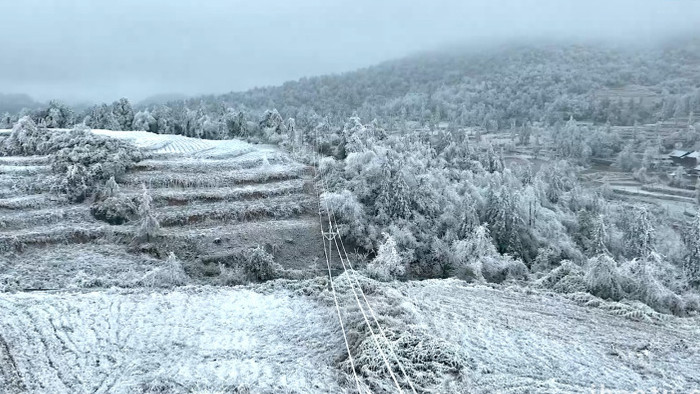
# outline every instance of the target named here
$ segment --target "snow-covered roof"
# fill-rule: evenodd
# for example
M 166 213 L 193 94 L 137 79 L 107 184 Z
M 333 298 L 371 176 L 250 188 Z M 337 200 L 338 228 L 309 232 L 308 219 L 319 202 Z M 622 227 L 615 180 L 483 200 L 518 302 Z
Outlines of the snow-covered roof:
M 694 151 L 685 156 L 685 157 L 692 158 L 700 158 L 700 152 L 696 151 Z
M 689 151 L 679 150 L 674 150 L 668 155 L 671 157 L 681 158 L 690 153 Z

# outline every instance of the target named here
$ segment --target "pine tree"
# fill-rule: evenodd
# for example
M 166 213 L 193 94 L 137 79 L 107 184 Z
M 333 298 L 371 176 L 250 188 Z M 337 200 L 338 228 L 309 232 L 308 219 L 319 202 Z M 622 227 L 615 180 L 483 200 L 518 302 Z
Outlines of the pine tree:
M 113 197 L 119 194 L 119 187 L 113 175 L 106 183 L 105 186 L 105 193 L 106 197 Z
M 387 159 L 382 165 L 382 175 L 383 181 L 380 186 L 380 191 L 375 203 L 377 210 L 378 216 L 388 223 L 392 222 L 397 219 L 407 219 L 411 216 L 410 195 L 410 191 L 406 183 L 400 170 L 395 168 L 390 162 L 391 159 Z
M 630 257 L 647 257 L 650 253 L 654 251 L 655 231 L 651 219 L 651 215 L 647 209 L 642 207 L 634 210 L 623 227 L 625 242 L 627 247 L 626 249 Z
M 119 130 L 132 130 L 133 126 L 134 116 L 135 118 L 134 111 L 128 99 L 122 98 L 112 104 L 112 112 L 114 115 L 116 123 L 118 126 Z
M 502 186 L 497 190 L 493 190 L 492 186 L 487 195 L 485 219 L 497 249 L 501 253 L 509 253 L 520 254 L 522 251 L 521 239 L 519 233 L 522 229 L 522 220 L 519 215 L 516 205 L 516 198 L 508 187 Z
M 140 201 L 139 210 L 140 222 L 136 238 L 143 241 L 148 242 L 157 235 L 160 228 L 159 224 L 152 209 L 152 199 L 145 184 L 142 184 L 143 190 Z

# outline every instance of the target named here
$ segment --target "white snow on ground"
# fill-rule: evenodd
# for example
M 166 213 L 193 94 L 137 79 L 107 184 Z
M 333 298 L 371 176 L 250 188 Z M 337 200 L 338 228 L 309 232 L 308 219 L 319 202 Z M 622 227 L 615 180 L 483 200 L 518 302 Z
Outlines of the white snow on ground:
M 653 388 L 681 393 L 700 388 L 700 318 L 679 318 L 668 316 L 666 320 L 655 322 L 634 321 L 597 308 L 579 306 L 559 295 L 518 288 L 496 289 L 479 285 L 469 285 L 457 280 L 430 280 L 404 283 L 396 286 L 412 301 L 416 323 L 452 343 L 459 344 L 471 360 L 473 370 L 469 372 L 471 384 L 469 392 L 493 392 L 512 393 L 535 392 L 573 392 L 600 393 L 603 387 L 605 393 L 634 392 L 639 389 L 649 394 Z
M 246 289 L 185 288 L 169 292 L 126 291 L 78 293 L 34 293 L 0 294 L 0 353 L 6 347 L 23 383 L 14 383 L 16 389 L 24 388 L 30 393 L 139 393 L 143 387 L 164 384 L 169 388 L 161 392 L 186 392 L 209 389 L 228 391 L 238 387 L 250 387 L 256 392 L 343 392 L 337 370 L 332 365 L 344 350 L 339 330 L 332 309 L 284 291 L 262 294 Z M 5 385 L 12 381 L 11 372 L 5 372 Z M 9 357 L 0 354 L 0 362 Z M 1 387 L 4 374 L 0 374 Z
M 91 131 L 98 135 L 127 140 L 141 148 L 146 149 L 158 154 L 179 154 L 197 157 L 215 158 L 234 157 L 255 151 L 261 153 L 271 153 L 276 151 L 273 147 L 255 146 L 240 140 L 205 140 L 177 135 L 163 134 L 157 134 L 144 131 L 121 131 L 101 130 L 97 129 Z
M 251 152 L 255 152 L 261 157 L 278 151 L 274 146 L 253 145 L 240 140 L 208 140 L 168 134 L 159 134 L 143 131 L 118 131 L 98 129 L 90 130 L 95 134 L 114 138 L 127 140 L 139 147 L 160 154 L 169 154 L 208 158 L 222 158 L 239 156 Z M 12 130 L 0 129 L 0 135 L 7 134 Z M 49 129 L 60 131 L 67 131 L 70 129 Z
M 116 290 L 82 293 L 21 293 L 0 295 L 0 366 L 16 366 L 0 374 L 0 382 L 33 393 L 66 393 L 73 392 L 120 393 L 139 392 L 145 387 L 167 386 L 162 392 L 176 393 L 210 389 L 229 390 L 243 386 L 255 392 L 345 392 L 352 384 L 347 375 L 337 369 L 336 360 L 343 358 L 344 345 L 332 307 L 276 286 L 261 293 L 248 288 L 183 288 L 173 291 L 150 293 L 144 290 Z M 595 307 L 583 307 L 559 295 L 518 288 L 492 288 L 449 279 L 387 284 L 400 293 L 401 308 L 413 311 L 411 323 L 463 349 L 469 361 L 464 385 L 442 387 L 449 392 L 504 393 L 587 393 L 594 392 L 621 393 L 662 391 L 689 392 L 700 387 L 700 319 L 671 317 L 653 322 L 634 321 Z M 340 307 L 346 310 L 351 299 L 343 296 Z M 370 293 L 370 303 L 379 303 Z

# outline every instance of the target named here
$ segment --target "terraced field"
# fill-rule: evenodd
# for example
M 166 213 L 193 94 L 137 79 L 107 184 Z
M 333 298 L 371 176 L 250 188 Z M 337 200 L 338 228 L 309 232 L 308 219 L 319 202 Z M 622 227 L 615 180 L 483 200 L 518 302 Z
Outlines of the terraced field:
M 157 251 L 134 251 L 130 244 L 138 223 L 132 222 L 116 226 L 96 220 L 90 213 L 90 203 L 71 204 L 49 191 L 46 179 L 51 176 L 50 157 L 0 157 L 0 250 L 4 257 L 0 262 L 0 275 L 16 289 L 55 289 L 69 285 L 66 279 L 79 274 L 83 283 L 131 283 L 160 265 L 169 252 L 174 252 L 191 272 L 194 281 L 212 279 L 198 277 L 198 263 L 210 256 L 226 256 L 259 246 L 268 251 L 283 268 L 295 270 L 295 277 L 315 272 L 317 260 L 323 258 L 316 213 L 317 203 L 309 167 L 294 161 L 282 151 L 269 146 L 252 145 L 241 141 L 206 141 L 177 136 L 161 136 L 143 132 L 96 132 L 113 137 L 128 139 L 151 153 L 151 158 L 143 161 L 118 181 L 122 196 L 137 199 L 145 184 L 149 190 L 162 231 L 155 243 L 159 246 Z M 106 273 L 94 269 L 99 256 L 107 256 L 113 268 Z M 70 254 L 77 249 L 87 253 Z M 45 271 L 53 275 L 37 275 Z
M 673 187 L 668 186 L 662 183 L 654 183 L 644 184 L 634 179 L 632 174 L 618 171 L 614 171 L 607 169 L 592 169 L 586 172 L 582 176 L 582 180 L 587 183 L 597 186 L 607 185 L 614 194 L 621 198 L 653 205 L 662 209 L 669 214 L 676 218 L 686 218 L 690 215 L 694 215 L 696 204 L 695 191 L 683 188 Z

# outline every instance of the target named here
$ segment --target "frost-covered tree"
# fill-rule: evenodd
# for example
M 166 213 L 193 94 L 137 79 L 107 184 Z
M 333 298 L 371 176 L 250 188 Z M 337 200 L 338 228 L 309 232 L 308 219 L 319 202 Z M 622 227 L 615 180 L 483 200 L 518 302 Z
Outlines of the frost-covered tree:
M 382 181 L 375 204 L 378 217 L 386 223 L 398 219 L 408 219 L 412 212 L 410 204 L 410 191 L 406 182 L 400 166 L 395 165 L 392 159 L 387 158 L 381 166 Z
M 120 130 L 133 130 L 134 111 L 129 100 L 125 98 L 121 98 L 120 100 L 116 101 L 112 104 L 112 112 L 114 115 L 116 123 Z
M 397 245 L 395 240 L 392 236 L 384 233 L 385 240 L 380 246 L 377 255 L 367 266 L 367 271 L 369 275 L 377 279 L 387 281 L 397 279 L 405 274 L 405 265 L 403 262 L 401 257 L 397 251 Z
M 74 123 L 74 113 L 72 109 L 66 105 L 57 101 L 51 100 L 42 120 L 48 128 L 66 128 L 70 126 Z
M 0 129 L 7 129 L 12 128 L 13 124 L 13 119 L 10 113 L 5 112 L 0 119 Z
M 602 254 L 610 254 L 607 247 L 608 239 L 608 235 L 603 215 L 598 215 L 587 210 L 582 210 L 577 214 L 578 224 L 578 232 L 576 235 L 576 239 L 579 243 L 584 251 L 590 256 L 594 256 Z
M 9 137 L 6 138 L 3 144 L 3 148 L 8 154 L 15 155 L 25 155 L 38 154 L 37 150 L 41 142 L 41 135 L 35 123 L 28 115 L 20 119 L 13 127 Z
M 505 166 L 502 154 L 497 154 L 490 143 L 481 160 L 482 164 L 486 170 L 492 173 L 495 172 L 502 172 Z
M 654 251 L 655 231 L 652 220 L 652 215 L 646 208 L 640 207 L 632 210 L 629 214 L 624 217 L 622 224 L 622 228 L 624 235 L 626 253 L 631 257 L 645 257 Z
M 351 117 L 345 125 L 342 132 L 346 155 L 353 152 L 360 152 L 367 148 L 371 142 L 368 128 L 363 125 L 358 117 Z
M 697 214 L 689 230 L 684 237 L 687 250 L 683 266 L 685 274 L 691 284 L 700 285 L 700 215 Z
M 625 171 L 631 171 L 639 166 L 639 161 L 636 156 L 633 149 L 632 145 L 628 143 L 619 154 L 616 162 L 619 168 Z
M 90 127 L 96 129 L 121 130 L 121 126 L 116 116 L 112 111 L 112 107 L 105 104 L 93 108 L 89 115 L 85 120 L 85 124 Z
M 488 258 L 495 258 L 498 254 L 488 230 L 487 226 L 481 225 L 475 228 L 464 240 L 455 241 L 452 246 L 453 250 L 454 268 L 458 277 L 472 277 L 478 280 L 483 278 L 483 266 Z
M 244 112 L 240 111 L 236 112 L 233 108 L 228 108 L 224 116 L 224 122 L 227 133 L 227 138 L 242 138 L 248 136 L 247 123 Z
M 586 271 L 584 279 L 589 292 L 601 298 L 615 300 L 619 300 L 623 297 L 622 282 L 620 275 L 618 271 L 616 262 L 609 256 L 605 255 L 598 255 L 588 260 L 585 270 Z
M 283 119 L 276 108 L 272 110 L 267 110 L 263 115 L 259 123 L 259 127 L 264 137 L 273 142 L 282 138 L 282 136 L 286 134 L 286 132 Z
M 584 162 L 588 160 L 592 153 L 591 149 L 586 142 L 586 135 L 589 134 L 587 130 L 579 126 L 572 116 L 563 128 L 555 128 L 552 138 L 556 152 L 560 157 L 565 158 L 573 159 Z
M 156 122 L 155 132 L 159 134 L 173 134 L 174 130 L 174 121 L 172 111 L 170 107 L 163 105 L 159 105 L 153 110 L 151 114 L 155 118 Z
M 296 122 L 294 118 L 288 118 L 285 124 L 286 130 L 289 135 L 289 139 L 291 143 L 294 148 L 301 146 L 303 140 L 303 136 L 300 129 L 296 126 Z
M 114 176 L 111 176 L 105 185 L 105 196 L 108 197 L 112 197 L 116 196 L 119 192 L 119 186 L 115 180 Z
M 158 220 L 156 218 L 152 208 L 152 198 L 145 184 L 142 185 L 143 190 L 141 196 L 138 210 L 140 221 L 137 231 L 136 239 L 142 241 L 149 242 L 158 234 L 160 227 Z
M 522 225 L 523 222 L 516 208 L 517 202 L 517 196 L 513 193 L 511 189 L 505 186 L 501 186 L 497 188 L 491 187 L 487 193 L 484 220 L 488 227 L 497 249 L 501 253 L 507 253 L 519 255 L 522 253 L 521 235 L 520 232 L 525 230 Z
M 157 129 L 157 123 L 156 119 L 152 116 L 148 110 L 140 111 L 135 114 L 132 125 L 132 130 L 155 132 Z
M 198 120 L 199 128 L 199 137 L 205 139 L 210 139 L 215 140 L 223 138 L 224 136 L 222 132 L 223 127 L 222 127 L 221 123 L 214 119 L 208 115 L 204 115 Z

